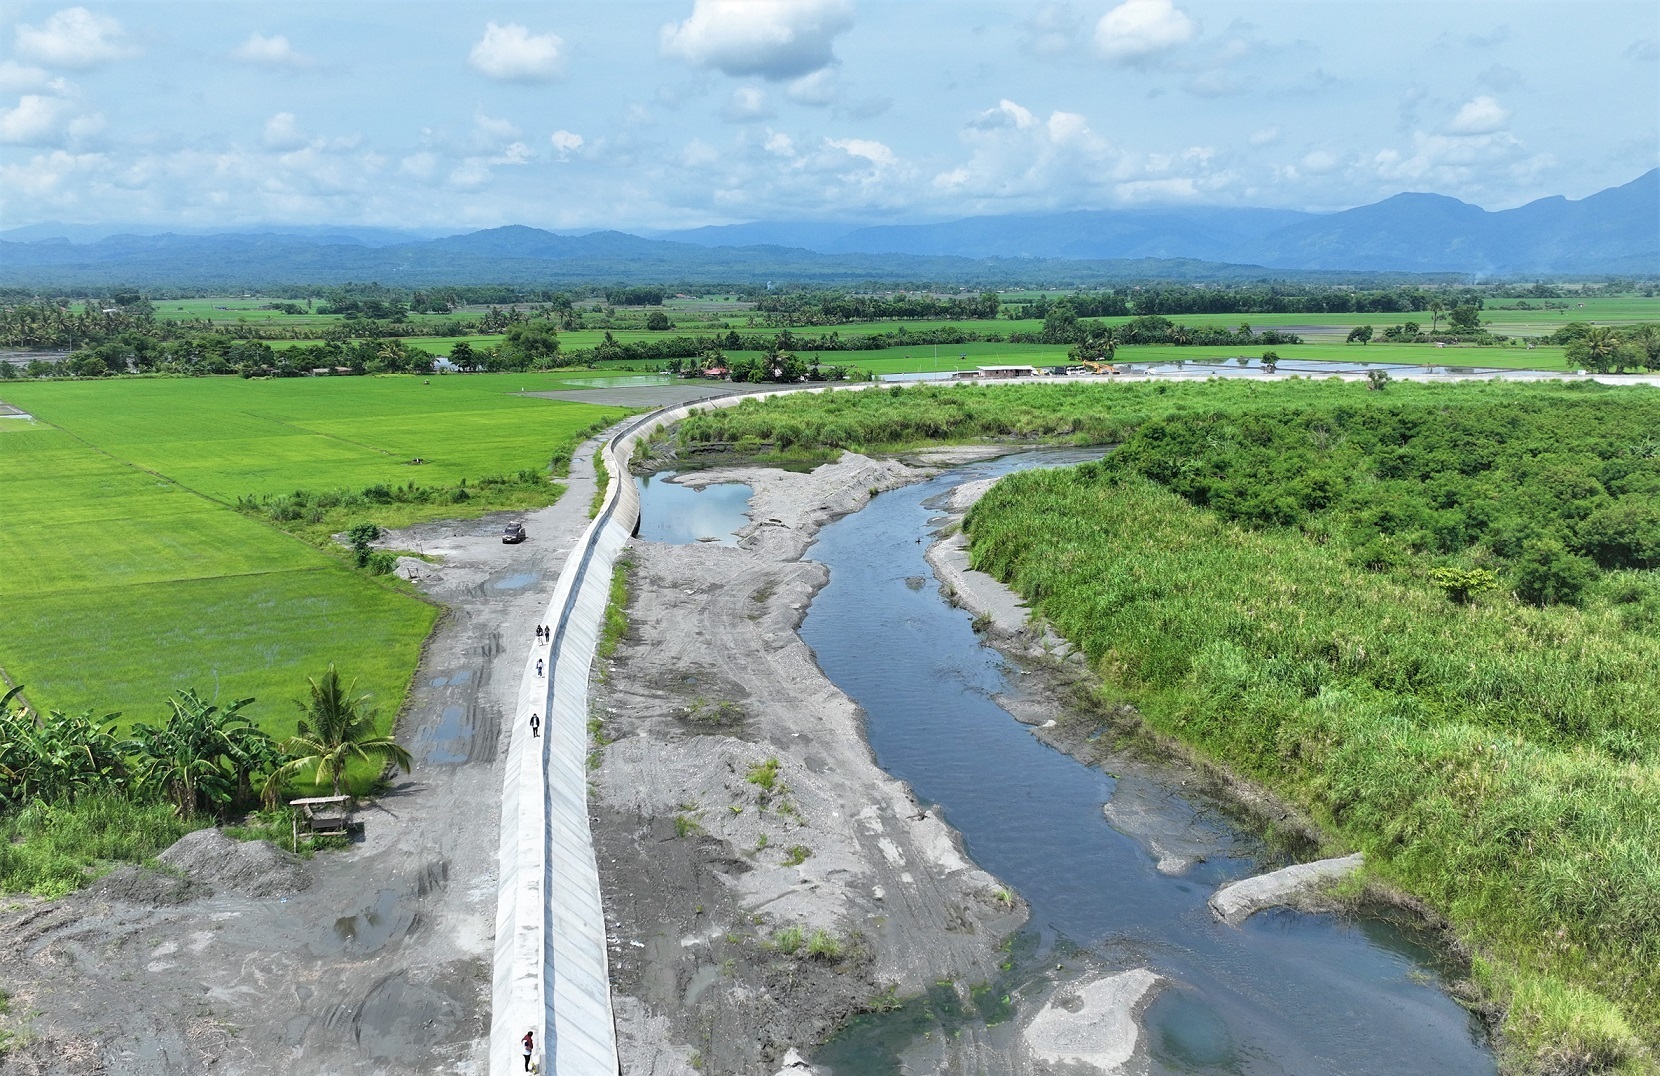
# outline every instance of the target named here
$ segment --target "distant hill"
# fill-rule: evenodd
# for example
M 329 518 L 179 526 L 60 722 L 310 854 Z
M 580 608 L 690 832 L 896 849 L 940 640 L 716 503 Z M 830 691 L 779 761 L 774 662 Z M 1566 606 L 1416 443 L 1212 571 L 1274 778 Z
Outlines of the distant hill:
M 1500 274 L 1533 273 L 1660 273 L 1660 170 L 1652 170 L 1632 182 L 1576 201 L 1551 196 L 1511 210 L 1494 212 L 1442 195 L 1409 193 L 1339 213 L 1319 214 L 1260 209 L 1196 208 L 1145 209 L 970 218 L 932 224 L 871 226 L 767 222 L 666 233 L 659 237 L 711 246 L 767 241 L 788 243 L 821 252 L 1084 259 L 1181 258 L 1258 265 L 1277 270 L 1334 270 Z
M 780 282 L 1062 286 L 1162 280 L 1224 282 L 1296 277 L 1330 283 L 1415 274 L 1660 274 L 1660 169 L 1576 202 L 1555 196 L 1496 213 L 1441 195 L 1408 193 L 1347 211 L 1322 215 L 1268 209 L 1182 208 L 1094 211 L 978 218 L 919 225 L 769 222 L 705 228 L 646 238 L 614 230 L 572 235 L 516 225 L 434 239 L 377 229 L 316 227 L 213 234 L 119 234 L 80 243 L 42 233 L 78 234 L 65 226 L 36 225 L 7 232 L 0 241 L 0 286 L 50 289 L 117 285 L 252 288 L 270 285 L 367 281 L 410 286 L 469 283 L 542 284 L 643 281 L 689 285 Z
M 1260 280 L 1272 275 L 1259 266 L 1221 264 L 1193 259 L 1029 259 L 858 253 L 827 254 L 782 246 L 708 247 L 605 231 L 572 237 L 523 226 L 509 226 L 443 238 L 378 247 L 311 236 L 268 234 L 114 236 L 83 245 L 56 240 L 27 243 L 0 242 L 0 286 L 46 290 L 123 285 L 245 290 L 280 284 L 376 282 L 392 286 L 425 286 L 482 282 L 550 286 L 597 282 L 655 282 L 682 285 L 778 282 L 921 284 L 1057 287 L 1070 284 L 1108 285 L 1153 280 L 1212 282 Z M 1354 274 L 1311 274 L 1328 283 L 1354 280 Z
M 1378 203 L 1295 223 L 1231 250 L 1230 257 L 1285 269 L 1360 268 L 1401 271 L 1457 271 L 1481 273 L 1652 273 L 1660 271 L 1660 170 L 1652 170 L 1632 182 L 1573 202 L 1559 196 L 1541 199 L 1510 210 L 1490 212 L 1452 198 L 1430 194 L 1402 194 Z

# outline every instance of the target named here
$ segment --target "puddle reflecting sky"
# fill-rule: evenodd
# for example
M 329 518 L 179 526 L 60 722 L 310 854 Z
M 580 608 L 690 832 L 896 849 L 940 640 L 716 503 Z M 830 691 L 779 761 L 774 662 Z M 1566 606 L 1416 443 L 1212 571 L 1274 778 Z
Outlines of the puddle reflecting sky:
M 735 546 L 737 542 L 735 531 L 748 523 L 747 513 L 753 487 L 737 483 L 723 483 L 696 490 L 669 480 L 678 472 L 666 471 L 653 475 L 641 475 L 636 478 L 641 500 L 640 538 L 670 544 L 688 544 L 713 537 L 720 545 Z

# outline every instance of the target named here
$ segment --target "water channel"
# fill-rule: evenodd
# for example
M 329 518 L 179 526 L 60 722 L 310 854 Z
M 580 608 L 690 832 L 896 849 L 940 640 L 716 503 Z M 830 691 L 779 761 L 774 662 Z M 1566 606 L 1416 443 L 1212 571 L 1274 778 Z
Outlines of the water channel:
M 1205 902 L 1218 885 L 1271 866 L 1259 841 L 1156 770 L 1121 779 L 1044 745 L 997 701 L 1020 690 L 1021 672 L 974 634 L 970 614 L 946 603 L 923 556 L 945 497 L 962 481 L 1077 461 L 1078 451 L 1044 449 L 961 468 L 876 498 L 866 508 L 825 527 L 808 555 L 830 567 L 830 581 L 810 605 L 801 632 L 827 676 L 866 711 L 868 738 L 882 768 L 910 784 L 921 801 L 940 805 L 975 861 L 1017 891 L 1032 908 L 1029 926 L 1013 944 L 1008 972 L 974 1005 L 962 1004 L 949 988 L 892 1013 L 861 1017 L 815 1054 L 814 1063 L 835 1076 L 898 1076 L 904 1051 L 922 1034 L 949 1034 L 965 1022 L 995 1023 L 1009 1016 L 1009 996 L 1041 998 L 1049 984 L 1078 974 L 1149 968 L 1166 982 L 1142 1015 L 1146 1060 L 1137 1070 L 1156 1074 L 1336 1074 L 1368 1076 L 1414 1072 L 1492 1074 L 1496 1067 L 1476 1021 L 1440 989 L 1440 957 L 1410 924 L 1283 911 L 1260 912 L 1239 929 L 1215 922 Z M 1149 847 L 1109 825 L 1103 809 L 1115 796 L 1134 800 L 1134 813 L 1159 815 L 1207 853 L 1183 873 L 1162 873 Z M 641 483 L 646 519 L 672 510 L 658 495 L 674 485 Z M 704 519 L 694 529 L 727 531 L 732 525 Z

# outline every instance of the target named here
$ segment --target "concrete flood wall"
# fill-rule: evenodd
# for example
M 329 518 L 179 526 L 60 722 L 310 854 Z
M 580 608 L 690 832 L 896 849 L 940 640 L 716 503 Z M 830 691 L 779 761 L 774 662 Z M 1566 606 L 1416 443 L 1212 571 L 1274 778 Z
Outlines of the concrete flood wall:
M 539 1071 L 564 1076 L 616 1076 L 619 1070 L 609 984 L 606 929 L 587 809 L 588 681 L 603 621 L 616 559 L 639 522 L 639 498 L 627 465 L 637 442 L 698 408 L 732 406 L 746 396 L 732 396 L 661 410 L 635 420 L 600 448 L 611 479 L 600 512 L 568 555 L 543 620 L 553 631 L 552 642 L 535 648 L 526 666 L 510 728 L 503 778 L 489 1072 L 495 1076 L 524 1071 L 521 1041 L 526 1031 L 534 1031 Z M 533 712 L 542 718 L 542 735 L 533 737 L 528 723 Z

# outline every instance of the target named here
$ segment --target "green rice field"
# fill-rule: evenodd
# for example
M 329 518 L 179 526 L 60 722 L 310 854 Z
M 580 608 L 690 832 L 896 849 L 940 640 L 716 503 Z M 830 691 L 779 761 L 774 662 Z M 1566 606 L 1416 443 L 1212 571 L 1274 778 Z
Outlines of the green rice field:
M 595 423 L 622 417 L 622 410 L 515 395 L 556 383 L 545 375 L 479 375 L 463 378 L 300 379 L 265 382 L 218 378 L 40 383 L 5 385 L 3 399 L 37 417 L 0 419 L 0 484 L 7 492 L 0 530 L 8 565 L 0 577 L 0 666 L 38 708 L 121 710 L 125 721 L 159 718 L 166 694 L 186 686 L 222 699 L 255 696 L 252 717 L 278 736 L 292 731 L 302 680 L 333 661 L 379 699 L 383 723 L 396 715 L 437 610 L 391 581 L 356 570 L 342 557 L 232 508 L 239 495 L 413 483 L 436 486 L 523 468 L 544 468 Z M 465 515 L 465 505 L 399 505 L 400 521 Z

